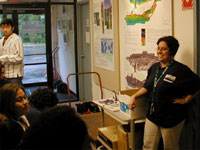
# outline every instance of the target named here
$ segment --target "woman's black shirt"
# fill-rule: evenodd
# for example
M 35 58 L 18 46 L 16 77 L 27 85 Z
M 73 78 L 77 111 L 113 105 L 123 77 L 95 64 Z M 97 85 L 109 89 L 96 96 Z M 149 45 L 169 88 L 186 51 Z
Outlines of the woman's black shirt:
M 158 74 L 160 75 L 164 69 L 163 67 L 162 69 L 159 62 L 152 65 L 148 71 L 148 73 L 146 81 L 144 85 L 144 86 L 148 91 L 148 96 L 147 96 L 150 103 L 153 103 L 154 107 L 154 109 L 153 113 L 149 113 L 147 114 L 147 118 L 156 124 L 162 127 L 167 128 L 173 127 L 185 119 L 186 115 L 186 105 L 184 104 L 173 104 L 173 101 L 177 98 L 183 98 L 189 94 L 192 95 L 199 89 L 200 89 L 200 78 L 185 65 L 179 62 L 175 61 L 173 61 L 173 62 L 169 67 L 162 77 L 160 79 L 155 89 L 155 92 L 153 92 L 153 88 L 155 75 L 158 69 Z M 153 93 L 154 94 L 154 100 L 152 100 Z

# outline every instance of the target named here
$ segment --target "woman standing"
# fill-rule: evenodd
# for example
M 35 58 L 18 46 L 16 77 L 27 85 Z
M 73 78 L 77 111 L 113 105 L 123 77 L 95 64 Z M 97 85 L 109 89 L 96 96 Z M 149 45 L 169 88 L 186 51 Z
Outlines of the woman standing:
M 179 146 L 178 142 L 183 125 L 186 115 L 186 105 L 190 100 L 192 96 L 200 87 L 200 78 L 194 73 L 185 65 L 181 63 L 174 60 L 174 57 L 177 52 L 179 47 L 179 41 L 172 36 L 166 36 L 160 38 L 157 42 L 157 52 L 158 62 L 152 65 L 148 71 L 146 81 L 143 87 L 131 97 L 129 106 L 132 110 L 136 104 L 136 98 L 142 95 L 147 94 L 147 98 L 150 103 L 150 108 L 148 112 L 145 124 L 144 141 L 143 150 L 153 150 L 157 149 L 159 141 L 162 135 L 164 145 L 164 149 L 178 150 Z

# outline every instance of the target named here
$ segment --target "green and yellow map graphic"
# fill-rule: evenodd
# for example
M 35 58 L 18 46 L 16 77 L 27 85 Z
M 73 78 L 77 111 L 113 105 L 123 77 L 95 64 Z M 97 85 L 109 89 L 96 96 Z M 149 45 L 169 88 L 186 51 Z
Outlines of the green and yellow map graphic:
M 134 25 L 138 23 L 145 24 L 146 21 L 147 23 L 150 19 L 150 18 L 153 14 L 156 8 L 157 4 L 158 1 L 162 1 L 160 0 L 154 0 L 154 1 L 150 9 L 146 10 L 141 14 L 134 14 L 132 10 L 131 13 L 127 15 L 126 16 L 125 18 L 127 25 Z M 140 7 L 138 6 L 143 5 L 147 2 L 148 2 L 152 0 L 129 0 L 130 2 L 130 3 L 134 4 L 135 8 Z

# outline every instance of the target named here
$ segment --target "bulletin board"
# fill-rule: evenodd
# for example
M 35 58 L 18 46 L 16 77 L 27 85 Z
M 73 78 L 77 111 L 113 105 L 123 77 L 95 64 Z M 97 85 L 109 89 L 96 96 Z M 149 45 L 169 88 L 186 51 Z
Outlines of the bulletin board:
M 118 16 L 118 0 L 91 0 L 90 6 L 91 30 L 91 38 L 92 58 L 93 64 L 92 68 L 94 72 L 98 72 L 100 74 L 103 88 L 109 89 L 110 90 L 114 90 L 118 92 L 120 88 L 120 77 L 119 72 L 120 74 L 119 61 L 119 35 L 118 31 L 119 27 Z M 98 79 L 94 76 L 94 80 L 97 84 L 99 83 Z

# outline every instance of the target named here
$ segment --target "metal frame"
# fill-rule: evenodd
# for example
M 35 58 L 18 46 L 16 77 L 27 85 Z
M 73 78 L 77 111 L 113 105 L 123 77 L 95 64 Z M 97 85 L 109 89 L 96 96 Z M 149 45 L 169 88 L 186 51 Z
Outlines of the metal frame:
M 40 8 L 44 8 L 45 12 L 45 16 L 46 36 L 46 45 L 47 65 L 48 76 L 47 83 L 48 87 L 53 88 L 53 72 L 52 55 L 52 47 L 51 42 L 52 44 L 51 33 L 51 5 L 73 5 L 74 9 L 74 13 L 73 11 L 74 17 L 74 30 L 75 34 L 74 38 L 75 52 L 75 69 L 77 73 L 78 71 L 78 65 L 77 46 L 77 17 L 76 6 L 77 0 L 74 0 L 74 2 L 50 2 L 50 0 L 47 1 L 49 2 L 26 2 L 20 3 L 8 2 L 0 3 L 0 5 L 7 7 L 15 8 L 18 9 L 22 8 L 26 10 L 31 11 L 31 9 L 36 9 L 40 12 L 41 12 Z M 46 83 L 46 82 L 44 83 L 38 83 L 30 84 L 26 84 L 26 86 L 41 85 L 47 84 Z M 76 79 L 76 83 L 77 91 L 79 92 L 78 80 L 78 76 Z M 4 14 L 5 10 L 3 10 L 3 15 L 5 16 L 6 15 L 5 12 Z
M 194 68 L 196 73 L 200 76 L 200 42 L 199 44 L 200 38 L 200 2 L 199 0 L 195 0 L 193 1 L 194 13 L 194 57 L 195 55 L 194 62 Z
M 6 14 L 5 14 L 8 9 L 9 12 L 9 9 L 24 10 L 24 11 L 17 13 L 14 12 L 13 15 L 13 20 L 18 20 L 18 15 L 16 14 L 27 13 L 38 13 L 37 10 L 41 13 L 45 14 L 45 22 L 46 44 L 46 56 L 47 62 L 45 63 L 38 63 L 32 64 L 30 65 L 47 64 L 47 74 L 48 74 L 47 78 L 47 82 L 29 84 L 25 84 L 25 86 L 42 85 L 48 85 L 48 87 L 53 88 L 53 77 L 52 60 L 51 62 L 52 58 L 51 49 L 52 49 L 51 42 L 51 32 L 48 31 L 51 31 L 51 19 L 50 10 L 50 6 L 48 3 L 44 3 L 24 4 L 18 3 L 20 4 L 14 4 L 16 5 L 10 4 L 4 4 L 3 7 L 3 16 L 4 18 Z M 18 24 L 17 24 L 15 29 L 18 29 Z M 31 64 L 27 64 L 25 65 L 29 65 Z M 15 32 L 18 33 L 18 32 L 19 31 Z
M 75 75 L 75 76 L 87 74 L 96 74 L 98 76 L 100 89 L 101 95 L 101 99 L 103 99 L 103 92 L 101 78 L 99 73 L 95 72 L 82 72 L 80 73 L 72 73 L 67 76 L 67 86 L 68 94 L 69 106 L 71 106 L 71 94 L 69 86 L 69 77 Z

